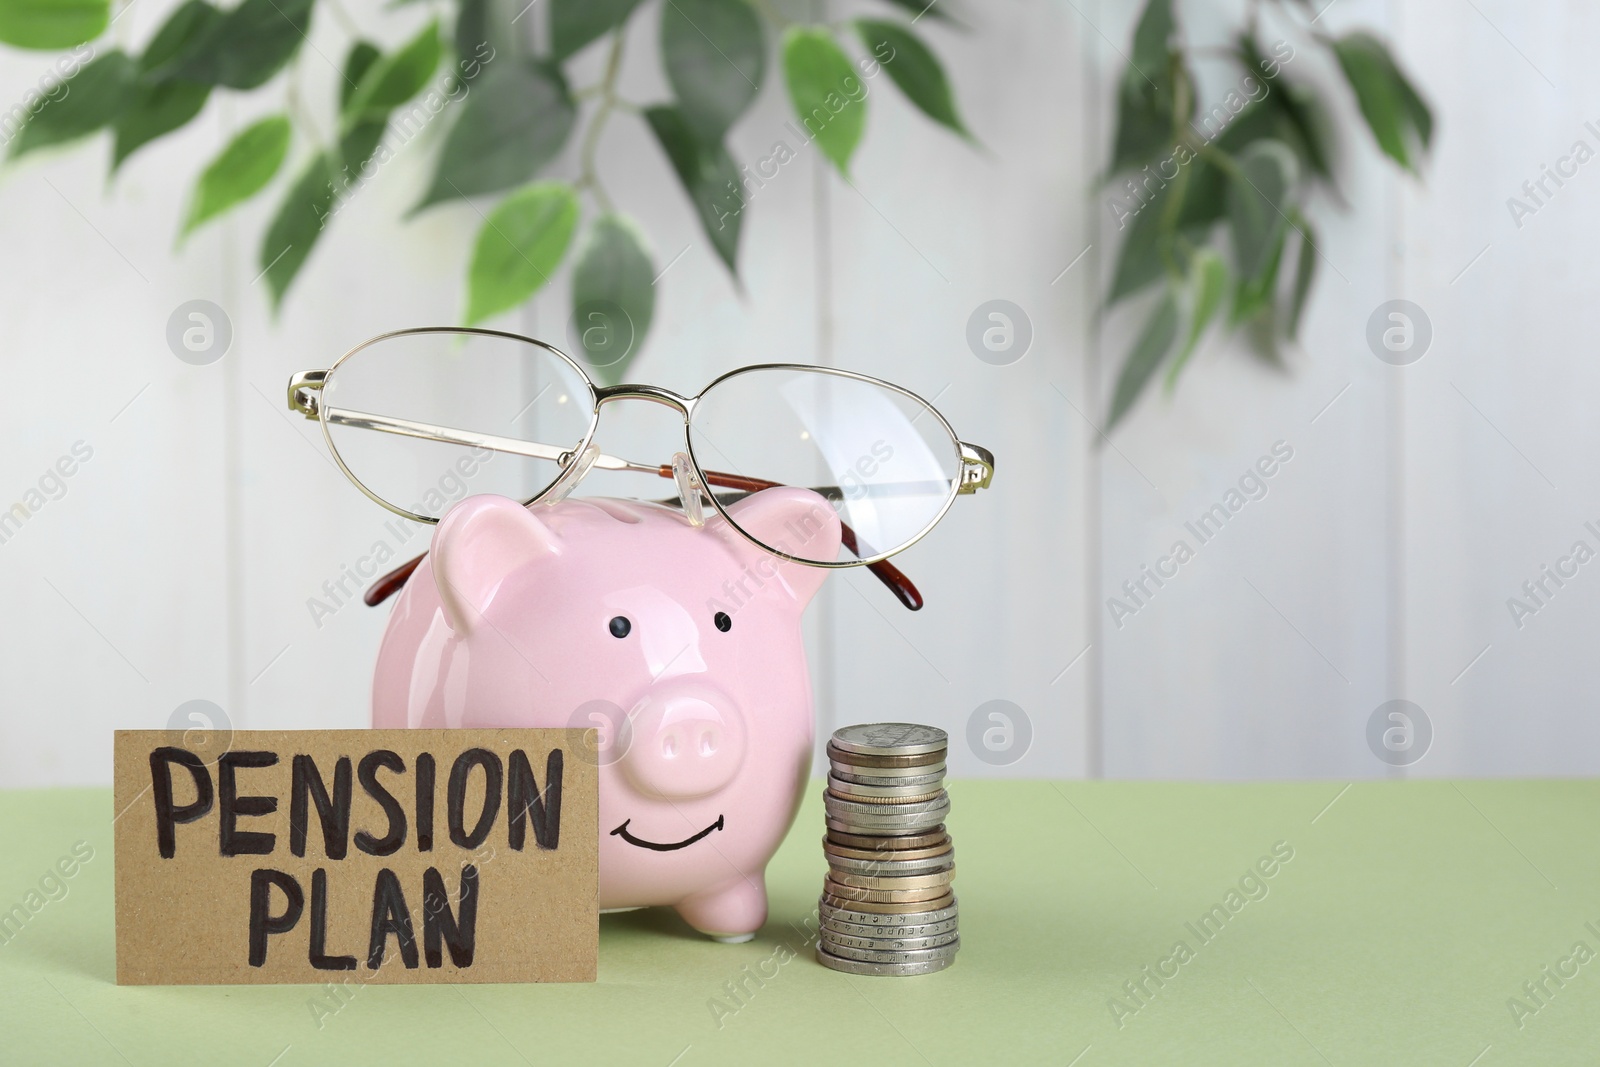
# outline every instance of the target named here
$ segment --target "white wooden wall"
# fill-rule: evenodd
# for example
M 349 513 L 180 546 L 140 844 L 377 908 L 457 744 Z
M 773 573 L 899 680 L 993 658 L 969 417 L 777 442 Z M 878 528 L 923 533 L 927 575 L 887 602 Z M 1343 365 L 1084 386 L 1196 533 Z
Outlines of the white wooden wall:
M 869 130 L 848 186 L 806 154 L 763 190 L 745 217 L 743 298 L 731 288 L 647 132 L 625 115 L 611 125 L 600 155 L 615 200 L 645 224 L 664 274 L 650 345 L 630 376 L 692 393 L 722 369 L 763 359 L 815 360 L 880 374 L 934 398 L 960 432 L 998 455 L 994 488 L 960 502 L 937 532 L 899 560 L 928 598 L 914 616 L 856 572 L 833 577 L 810 619 L 820 724 L 902 717 L 946 726 L 956 774 L 1212 778 L 1367 777 L 1395 773 L 1367 750 L 1367 718 L 1391 697 L 1422 705 L 1436 736 L 1415 774 L 1592 774 L 1599 767 L 1586 640 L 1600 611 L 1600 561 L 1587 566 L 1518 630 L 1504 601 L 1570 548 L 1600 511 L 1586 408 L 1600 383 L 1590 348 L 1591 235 L 1600 216 L 1600 161 L 1587 166 L 1518 231 L 1503 201 L 1570 148 L 1600 111 L 1590 53 L 1600 18 L 1579 4 L 1344 0 L 1319 23 L 1334 31 L 1363 24 L 1388 34 L 1439 112 L 1435 158 L 1423 184 L 1396 177 L 1346 115 L 1344 207 L 1319 205 L 1324 263 L 1301 350 L 1280 375 L 1215 340 L 1198 356 L 1175 397 L 1148 400 L 1106 444 L 1096 429 L 1132 327 L 1126 311 L 1097 331 L 1093 299 L 1108 277 L 1117 235 L 1095 184 L 1110 134 L 1109 102 L 1137 6 L 1130 1 L 1021 0 L 963 8 L 970 34 L 919 23 L 949 66 L 980 152 L 919 118 L 884 77 L 871 84 Z M 390 327 L 456 321 L 476 214 L 458 205 L 397 225 L 426 176 L 418 141 L 342 211 L 274 322 L 253 264 L 270 197 L 171 251 L 191 178 L 232 132 L 281 100 L 214 100 L 194 129 L 135 157 L 108 188 L 105 142 L 0 170 L 0 353 L 8 395 L 0 433 L 0 499 L 16 499 L 80 439 L 94 455 L 0 552 L 0 786 L 107 781 L 112 728 L 164 726 L 179 703 L 201 697 L 223 706 L 235 727 L 361 726 L 383 613 L 352 603 L 316 627 L 305 602 L 386 534 L 387 517 L 336 473 L 313 426 L 283 410 L 285 377 Z M 1119 628 L 1104 604 L 1280 440 L 1294 450 L 1269 487 Z M 165 345 L 167 315 L 195 297 L 216 301 L 232 317 L 234 348 L 214 366 L 186 366 Z M 972 309 L 996 297 L 1025 308 L 1035 335 L 1027 357 L 1005 368 L 979 362 L 964 341 Z M 1426 308 L 1434 347 L 1408 368 L 1378 362 L 1364 341 L 1372 309 L 1399 296 Z M 1025 756 L 1003 767 L 979 760 L 963 741 L 972 711 L 997 698 L 1023 708 L 1034 734 Z M 607 409 L 607 447 L 663 457 L 677 444 L 662 411 Z M 754 161 L 789 134 L 779 78 L 731 135 L 735 158 Z M 645 102 L 661 95 L 652 13 L 633 26 L 625 93 Z M 309 98 L 326 99 L 345 39 L 327 19 L 300 63 Z M 564 342 L 566 291 L 559 283 L 504 324 Z M 19 98 L 47 67 L 45 55 L 0 51 L 0 103 Z M 170 5 L 136 5 L 117 28 L 141 45 Z M 1222 27 L 1227 5 L 1182 4 L 1197 40 Z M 1304 48 L 1289 70 L 1335 85 L 1321 58 Z M 391 42 L 414 28 L 383 18 Z

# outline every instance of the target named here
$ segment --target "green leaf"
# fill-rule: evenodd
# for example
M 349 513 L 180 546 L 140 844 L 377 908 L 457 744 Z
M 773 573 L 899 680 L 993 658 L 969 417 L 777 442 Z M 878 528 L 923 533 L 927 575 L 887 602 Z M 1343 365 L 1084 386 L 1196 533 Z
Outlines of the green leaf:
M 1125 234 L 1114 271 L 1112 284 L 1106 300 L 1107 307 L 1142 289 L 1162 276 L 1164 270 L 1163 249 L 1165 244 L 1160 225 L 1161 200 L 1157 199 L 1141 207 L 1124 228 Z
M 1229 181 L 1222 169 L 1209 160 L 1197 157 L 1186 165 L 1189 175 L 1184 191 L 1184 200 L 1176 220 L 1180 230 L 1206 228 L 1225 217 L 1227 210 L 1227 192 Z
M 1236 289 L 1231 321 L 1235 324 L 1256 319 L 1263 313 L 1271 313 L 1275 305 L 1278 277 L 1287 240 L 1288 226 L 1277 229 L 1275 236 L 1267 250 L 1265 259 L 1254 275 L 1241 278 Z
M 263 239 L 259 260 L 261 271 L 268 284 L 274 309 L 278 306 L 293 279 L 308 258 L 327 221 L 333 204 L 336 169 L 328 154 L 319 152 L 307 165 L 286 194 Z
M 342 137 L 337 149 L 322 153 L 313 158 L 288 192 L 264 238 L 259 261 L 270 289 L 274 308 L 280 306 L 287 289 L 307 260 L 336 206 L 336 184 L 343 189 L 352 173 L 364 166 L 376 149 L 387 125 L 381 120 L 357 124 Z
M 855 25 L 863 43 L 873 54 L 904 94 L 928 117 L 963 136 L 971 136 L 957 114 L 950 84 L 938 59 L 909 28 L 893 23 L 874 20 L 857 20 Z
M 1170 0 L 1149 0 L 1135 29 L 1132 53 L 1119 83 L 1117 125 L 1109 174 L 1140 165 L 1173 148 L 1178 132 L 1176 71 L 1188 103 L 1186 119 L 1193 115 L 1195 96 L 1192 74 L 1171 44 L 1176 31 Z
M 263 189 L 278 172 L 287 156 L 292 130 L 289 117 L 280 114 L 261 119 L 237 134 L 201 174 L 197 182 L 182 230 L 182 237 L 211 219 L 251 198 Z
M 1188 280 L 1189 327 L 1184 341 L 1166 376 L 1165 387 L 1170 392 L 1206 330 L 1222 307 L 1229 288 L 1229 272 L 1221 257 L 1211 248 L 1203 248 L 1190 259 Z
M 559 69 L 531 60 L 506 59 L 487 67 L 464 103 L 463 112 L 447 136 L 429 189 L 415 212 L 439 202 L 504 190 L 523 183 L 558 154 L 574 125 L 575 107 Z
M 70 141 L 95 132 L 114 122 L 126 104 L 135 83 L 137 70 L 135 61 L 120 51 L 113 50 L 104 53 L 80 68 L 63 83 L 66 92 L 60 96 L 46 97 L 12 141 L 10 154 L 14 158 L 41 147 Z
M 1256 106 L 1274 114 L 1278 120 L 1274 129 L 1262 131 L 1258 136 L 1275 136 L 1290 144 L 1312 172 L 1329 182 L 1333 181 L 1330 150 L 1325 133 L 1325 126 L 1316 95 L 1308 87 L 1289 81 L 1283 74 L 1283 63 L 1266 57 L 1253 33 L 1248 30 L 1240 34 L 1237 43 L 1237 59 L 1246 72 L 1259 79 L 1268 92 Z
M 307 36 L 314 0 L 244 0 L 215 20 L 167 62 L 152 72 L 157 78 L 182 80 L 239 89 L 253 89 L 265 83 L 283 68 Z
M 341 113 L 346 112 L 350 104 L 366 75 L 381 57 L 382 53 L 374 43 L 363 40 L 354 43 L 347 53 L 339 91 Z
M 1107 433 L 1117 425 L 1141 394 L 1171 347 L 1177 333 L 1178 321 L 1177 303 L 1169 289 L 1163 296 L 1126 358 L 1116 385 L 1106 428 Z
M 148 74 L 170 61 L 202 33 L 223 17 L 219 10 L 204 0 L 189 0 L 172 13 L 154 36 L 139 59 L 139 74 Z
M 137 86 L 114 124 L 115 134 L 112 170 L 116 171 L 133 152 L 148 143 L 183 126 L 200 113 L 210 93 L 210 87 L 186 82 L 171 81 Z
M 185 125 L 199 114 L 209 96 L 210 86 L 190 82 L 152 80 L 144 77 L 169 61 L 222 17 L 222 13 L 204 0 L 188 0 L 171 14 L 156 33 L 136 63 L 140 80 L 116 121 L 112 171 L 116 172 L 127 158 L 139 148 Z
M 1166 74 L 1168 58 L 1173 51 L 1173 40 L 1177 29 L 1171 0 L 1147 0 L 1134 31 L 1129 59 L 1130 64 L 1152 81 L 1159 81 Z
M 1301 233 L 1301 239 L 1289 318 L 1286 326 L 1287 336 L 1297 339 L 1302 318 L 1317 267 L 1316 233 L 1309 222 L 1302 218 L 1297 218 L 1296 223 Z
M 1357 32 L 1335 40 L 1333 49 L 1347 80 L 1354 91 L 1361 111 L 1382 151 L 1407 169 L 1417 173 L 1422 158 L 1431 144 L 1433 122 L 1430 110 L 1398 66 L 1384 44 L 1369 33 Z
M 595 221 L 578 251 L 572 277 L 573 312 L 579 331 L 579 341 L 583 354 L 604 385 L 619 383 L 642 345 L 653 316 L 655 298 L 654 267 L 642 235 L 632 221 L 615 214 L 605 214 Z
M 736 258 L 744 204 L 736 191 L 740 188 L 737 168 L 721 143 L 705 144 L 692 134 L 680 110 L 669 105 L 646 109 L 645 117 L 667 156 L 697 213 L 706 234 L 719 256 L 737 279 Z
M 458 62 L 454 75 L 461 83 L 472 84 L 482 73 L 486 64 L 499 57 L 502 50 L 515 55 L 516 30 L 504 5 L 492 0 L 460 0 L 454 35 L 454 48 Z
M 744 0 L 667 0 L 661 16 L 660 43 L 664 69 L 689 129 L 705 143 L 718 143 L 757 95 L 765 73 L 766 45 L 761 20 Z
M 1148 80 L 1158 82 L 1166 76 L 1168 58 L 1172 50 L 1171 42 L 1176 30 L 1172 9 L 1172 0 L 1148 0 L 1135 30 L 1130 61 Z
M 347 114 L 365 116 L 369 118 L 381 117 L 408 101 L 425 87 L 437 68 L 443 53 L 443 47 L 438 22 L 430 24 L 398 51 L 376 61 L 360 80 L 346 107 Z
M 641 0 L 551 0 L 550 25 L 552 58 L 557 61 L 563 61 L 600 37 L 625 23 Z
M 19 48 L 46 50 L 72 49 L 99 36 L 109 26 L 110 0 L 0 0 L 0 42 Z
M 493 209 L 479 232 L 468 274 L 467 326 L 520 305 L 549 280 L 567 251 L 578 217 L 578 200 L 572 187 L 558 182 L 539 182 L 517 190 Z
M 849 160 L 860 140 L 864 129 L 866 91 L 853 65 L 825 29 L 792 26 L 787 32 L 783 47 L 783 63 L 789 94 L 796 112 L 809 135 L 847 178 Z
M 1292 151 L 1281 142 L 1269 139 L 1254 143 L 1236 160 L 1237 170 L 1229 184 L 1228 200 L 1235 264 L 1242 278 L 1250 279 L 1259 275 L 1276 242 L 1280 242 L 1287 224 L 1286 201 L 1297 180 L 1298 164 Z

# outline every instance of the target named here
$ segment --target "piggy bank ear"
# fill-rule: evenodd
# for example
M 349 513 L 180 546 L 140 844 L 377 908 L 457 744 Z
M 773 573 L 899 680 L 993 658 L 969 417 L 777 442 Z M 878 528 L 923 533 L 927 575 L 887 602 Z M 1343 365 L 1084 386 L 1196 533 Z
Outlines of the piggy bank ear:
M 778 487 L 759 491 L 729 507 L 727 511 L 740 527 L 765 544 L 784 550 L 797 557 L 833 562 L 837 557 L 841 542 L 841 521 L 825 498 L 810 490 L 797 487 Z M 829 569 L 785 561 L 778 571 L 801 604 L 808 603 L 829 573 Z M 752 552 L 763 552 L 758 546 L 750 545 Z
M 469 634 L 479 625 L 504 578 L 535 558 L 559 554 L 559 543 L 549 528 L 520 503 L 498 495 L 470 496 L 448 512 L 438 526 L 432 539 L 433 573 L 447 621 L 456 634 Z

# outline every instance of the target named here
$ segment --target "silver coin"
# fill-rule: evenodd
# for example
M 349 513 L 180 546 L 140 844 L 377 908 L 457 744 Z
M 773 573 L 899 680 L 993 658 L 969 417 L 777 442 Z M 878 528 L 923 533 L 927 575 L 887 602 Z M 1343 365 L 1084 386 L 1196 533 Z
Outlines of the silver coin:
M 906 964 L 927 962 L 935 959 L 952 957 L 959 951 L 960 941 L 958 937 L 937 947 L 917 950 L 886 950 L 860 949 L 821 940 L 818 945 L 833 955 L 864 962 L 887 964 Z
M 866 768 L 830 760 L 830 774 L 842 780 L 859 784 L 887 786 L 939 784 L 945 778 L 946 764 L 940 763 L 926 766 L 899 768 Z
M 868 860 L 825 854 L 830 869 L 836 872 L 849 874 L 887 876 L 915 876 L 919 874 L 929 874 L 948 869 L 954 865 L 954 849 L 948 849 L 941 855 L 925 859 L 898 861 L 886 859 L 872 859 Z
M 824 938 L 819 941 L 819 945 L 832 955 L 864 962 L 896 964 L 919 963 L 939 958 L 953 956 L 959 951 L 960 941 L 959 935 L 934 947 L 915 949 L 858 948 Z
M 949 738 L 944 730 L 924 725 L 901 723 L 877 723 L 842 727 L 832 734 L 833 745 L 842 751 L 881 756 L 922 754 L 947 748 Z
M 935 799 L 942 791 L 942 780 L 923 785 L 911 784 L 880 785 L 856 783 L 842 780 L 836 775 L 830 773 L 826 783 L 829 791 L 841 797 L 852 800 L 863 797 L 865 802 L 877 802 L 883 800 L 902 800 L 908 803 L 919 803 L 924 799 Z
M 826 930 L 851 937 L 888 939 L 930 937 L 955 932 L 958 928 L 958 918 L 953 918 L 940 922 L 916 925 L 878 926 L 860 924 L 831 918 L 822 920 L 821 927 Z
M 819 900 L 819 915 L 822 921 L 845 922 L 859 926 L 890 928 L 927 926 L 958 919 L 959 897 L 955 897 L 950 905 L 936 910 L 898 913 L 865 912 L 831 905 L 824 900 Z
M 825 789 L 824 794 L 825 810 L 831 815 L 864 815 L 876 817 L 895 816 L 919 816 L 935 812 L 944 813 L 949 812 L 950 804 L 948 793 L 942 790 L 932 799 L 912 803 L 892 804 L 877 804 L 861 803 L 843 800 L 831 795 Z
M 953 963 L 955 956 L 951 955 L 918 963 L 890 964 L 869 962 L 843 958 L 828 952 L 819 943 L 816 949 L 817 962 L 831 969 L 852 974 L 868 976 L 911 976 L 931 973 L 945 969 Z
M 954 929 L 937 935 L 911 936 L 851 935 L 824 927 L 820 935 L 822 941 L 829 951 L 836 951 L 835 946 L 861 951 L 882 952 L 914 952 L 940 947 L 956 941 L 959 935 Z M 845 951 L 837 953 L 849 956 Z
M 936 814 L 928 817 L 898 817 L 888 820 L 872 820 L 861 817 L 847 816 L 839 818 L 828 817 L 826 821 L 828 829 L 862 836 L 873 835 L 893 836 L 910 834 L 935 828 L 940 825 L 942 816 Z
M 899 815 L 875 815 L 851 812 L 827 812 L 826 817 L 830 829 L 838 830 L 863 836 L 874 835 L 901 836 L 932 829 L 942 825 L 948 809 L 926 813 Z

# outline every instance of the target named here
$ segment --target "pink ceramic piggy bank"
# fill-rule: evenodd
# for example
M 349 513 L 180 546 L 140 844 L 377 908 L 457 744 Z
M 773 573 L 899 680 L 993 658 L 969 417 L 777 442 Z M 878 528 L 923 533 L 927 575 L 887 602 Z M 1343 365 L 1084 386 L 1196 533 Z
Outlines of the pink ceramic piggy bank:
M 696 929 L 723 940 L 747 940 L 766 920 L 764 869 L 794 819 L 813 754 L 812 700 L 800 629 L 800 617 L 828 570 L 780 560 L 745 539 L 714 512 L 697 528 L 674 508 L 610 499 L 571 500 L 526 508 L 504 497 L 478 496 L 463 501 L 437 525 L 430 554 L 405 585 L 384 637 L 377 662 L 373 704 L 374 727 L 597 727 L 601 734 L 600 765 L 600 906 L 605 909 L 671 904 Z M 773 488 L 731 505 L 741 525 L 768 543 L 788 542 L 798 531 L 831 559 L 840 539 L 839 519 L 821 497 L 803 488 Z

